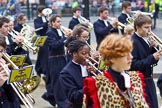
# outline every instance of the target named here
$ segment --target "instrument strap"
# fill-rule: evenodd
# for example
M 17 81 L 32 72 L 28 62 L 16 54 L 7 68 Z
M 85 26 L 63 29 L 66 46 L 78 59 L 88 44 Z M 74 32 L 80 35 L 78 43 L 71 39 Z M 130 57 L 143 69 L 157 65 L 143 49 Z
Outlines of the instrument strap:
M 131 103 L 133 108 L 135 108 L 135 103 L 133 98 L 131 94 L 130 88 L 127 88 L 129 97 L 123 92 L 119 89 L 120 94 Z

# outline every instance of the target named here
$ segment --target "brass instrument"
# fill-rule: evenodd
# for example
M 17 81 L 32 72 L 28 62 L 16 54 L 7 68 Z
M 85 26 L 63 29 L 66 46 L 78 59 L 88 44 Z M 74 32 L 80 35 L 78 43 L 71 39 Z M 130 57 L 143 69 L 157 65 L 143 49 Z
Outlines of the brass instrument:
M 29 93 L 33 91 L 31 90 L 35 90 L 35 89 L 38 85 L 40 81 L 40 78 L 38 76 L 34 76 L 33 79 L 32 78 L 30 79 L 25 80 L 23 84 L 19 83 L 20 82 L 16 82 L 10 83 L 10 84 L 18 96 L 24 104 L 26 107 L 27 108 L 33 108 L 33 105 L 35 102 L 33 98 Z M 3 57 L 5 60 L 6 61 L 10 64 L 13 69 L 19 69 L 10 59 L 8 54 L 7 53 L 3 53 Z M 32 80 L 34 81 L 31 83 L 35 83 L 34 84 L 30 84 L 31 80 Z M 27 89 L 30 88 L 29 90 L 24 90 Z M 26 87 L 26 88 L 24 87 L 25 85 Z
M 153 17 L 153 13 L 143 12 L 142 12 L 138 10 L 139 11 L 131 11 L 132 15 L 133 14 L 139 15 L 137 14 L 147 15 L 151 17 L 152 18 Z
M 153 40 L 159 47 L 159 49 L 156 48 L 157 51 L 162 49 L 162 40 L 155 34 L 151 31 L 147 34 L 149 35 L 149 39 Z
M 50 8 L 46 8 L 42 10 L 42 13 L 45 14 L 43 15 L 47 17 L 47 20 L 49 20 L 49 15 L 52 14 L 52 9 Z
M 38 47 L 34 47 L 33 44 L 30 41 L 32 41 L 33 38 L 30 37 L 27 37 L 27 36 L 29 36 L 29 35 L 23 33 L 23 34 L 21 33 L 23 35 L 23 42 L 22 43 L 24 47 L 26 47 L 27 49 L 28 50 L 31 49 L 33 51 L 33 54 L 36 54 L 38 52 Z M 8 32 L 11 36 L 13 39 L 16 39 L 19 34 L 19 32 L 18 32 L 13 29 L 11 32 Z M 29 40 L 31 40 L 29 41 Z M 26 37 L 25 37 L 26 36 Z
M 95 63 L 94 65 L 89 59 L 86 59 L 86 62 L 96 70 L 101 74 L 103 73 L 99 70 L 99 69 L 95 67 Z M 96 76 L 96 75 L 95 74 L 95 76 Z
M 126 25 L 118 21 L 118 26 L 124 28 L 126 27 Z M 112 21 L 114 18 L 112 17 L 108 17 L 108 20 Z
M 134 20 L 136 20 L 132 17 L 128 17 L 126 20 L 127 22 L 133 26 L 134 26 Z
M 78 16 L 80 17 L 78 18 L 80 23 L 88 26 L 90 32 L 93 28 L 93 25 L 90 21 L 89 23 L 89 19 L 88 21 L 85 17 L 82 16 Z M 88 25 L 85 23 L 88 22 Z
M 67 37 L 72 36 L 73 30 L 70 29 L 64 26 L 60 26 L 60 29 Z

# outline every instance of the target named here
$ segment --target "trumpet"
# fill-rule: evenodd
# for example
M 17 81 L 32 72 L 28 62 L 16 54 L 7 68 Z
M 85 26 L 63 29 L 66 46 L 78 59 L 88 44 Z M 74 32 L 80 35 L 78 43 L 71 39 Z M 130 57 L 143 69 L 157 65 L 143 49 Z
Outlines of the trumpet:
M 92 29 L 93 27 L 93 25 L 90 21 L 89 23 L 89 19 L 88 21 L 85 17 L 82 16 L 79 16 L 79 22 L 82 24 L 84 24 L 88 26 L 88 28 Z M 88 22 L 88 25 L 84 23 L 87 22 Z
M 31 42 L 28 41 L 30 40 L 27 40 L 24 36 L 23 39 L 23 43 L 22 41 L 23 46 L 27 48 L 28 51 L 30 48 L 33 52 L 33 54 L 36 54 L 38 52 L 38 48 L 37 47 L 33 47 Z M 19 32 L 18 32 L 13 29 L 11 32 L 8 32 L 11 36 L 13 40 L 16 39 L 19 34 Z
M 72 36 L 73 31 L 70 29 L 64 26 L 60 26 L 60 29 L 67 37 Z
M 31 79 L 28 80 L 32 80 L 35 82 L 34 87 L 33 85 L 32 87 L 30 83 L 25 83 L 28 82 L 30 81 L 26 80 L 24 81 L 26 82 L 22 84 L 17 82 L 10 83 L 10 84 L 18 96 L 24 104 L 26 107 L 27 108 L 33 108 L 33 105 L 35 102 L 34 98 L 28 93 L 32 91 L 29 91 L 32 90 L 33 90 L 37 87 L 39 83 L 40 82 L 37 82 L 41 80 L 37 77 L 39 76 L 35 76 L 33 77 L 34 79 L 35 80 Z M 8 62 L 11 66 L 12 67 L 15 69 L 19 69 L 10 59 L 8 54 L 7 53 L 3 53 L 3 56 L 4 60 Z M 27 90 L 24 89 L 28 89 L 23 86 L 27 86 L 29 88 L 30 85 L 31 87 L 30 90 Z M 38 81 L 35 81 L 36 78 Z M 23 92 L 23 91 L 27 91 L 28 92 Z M 27 85 L 24 85 L 25 84 Z M 34 89 L 31 89 L 32 88 Z
M 126 26 L 126 25 L 118 21 L 118 26 L 122 27 L 123 28 L 127 27 Z M 112 17 L 108 17 L 108 20 L 112 21 L 114 18 Z

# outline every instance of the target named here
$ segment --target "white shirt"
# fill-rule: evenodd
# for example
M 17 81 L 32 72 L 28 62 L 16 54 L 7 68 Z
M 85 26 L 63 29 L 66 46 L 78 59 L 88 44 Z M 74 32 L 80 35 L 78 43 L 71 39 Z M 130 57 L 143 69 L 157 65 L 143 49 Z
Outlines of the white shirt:
M 78 65 L 80 65 L 82 74 L 82 77 L 87 77 L 88 75 L 88 74 L 85 64 L 84 66 L 80 64 L 79 64 L 72 60 L 72 62 Z
M 63 35 L 60 29 L 57 29 L 57 31 L 59 35 L 59 36 L 63 38 Z
M 5 36 L 5 40 L 7 45 L 11 44 L 10 43 L 9 40 L 7 36 Z

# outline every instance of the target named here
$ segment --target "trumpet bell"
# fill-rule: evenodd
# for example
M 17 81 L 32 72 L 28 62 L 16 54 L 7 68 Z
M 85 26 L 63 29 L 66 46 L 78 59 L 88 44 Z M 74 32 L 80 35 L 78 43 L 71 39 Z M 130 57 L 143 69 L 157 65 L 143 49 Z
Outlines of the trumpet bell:
M 40 84 L 41 78 L 38 76 L 33 76 L 32 78 L 28 79 L 27 79 L 24 81 L 23 82 L 21 90 L 24 94 L 30 93 L 34 91 L 38 86 Z
M 50 15 L 52 13 L 52 9 L 50 8 L 47 8 L 43 9 L 42 13 L 46 16 Z

